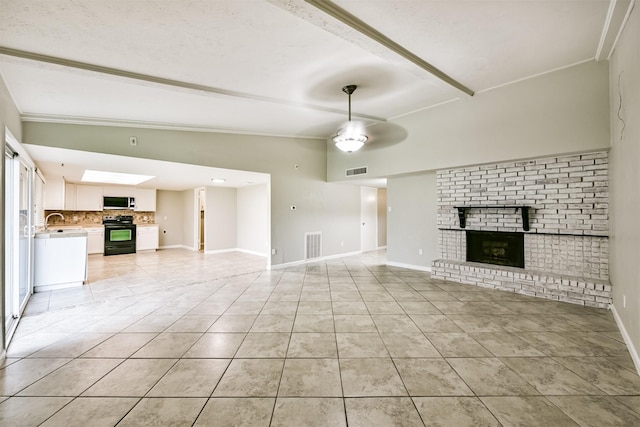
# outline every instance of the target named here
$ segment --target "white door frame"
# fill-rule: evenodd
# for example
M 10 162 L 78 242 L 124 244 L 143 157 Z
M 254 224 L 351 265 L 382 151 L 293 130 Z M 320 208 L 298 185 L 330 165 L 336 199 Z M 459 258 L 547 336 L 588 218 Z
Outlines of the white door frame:
M 361 249 L 362 252 L 370 251 L 378 249 L 378 226 L 377 203 L 377 189 L 370 187 L 361 187 L 361 215 L 360 219 Z M 373 208 L 371 212 L 367 212 L 367 208 L 370 208 L 371 202 L 370 198 L 373 198 Z M 373 246 L 369 246 L 369 242 L 373 237 Z
M 205 218 L 203 219 L 204 223 L 205 231 L 206 236 L 206 187 L 199 187 L 194 189 L 194 228 L 193 226 L 194 239 L 193 250 L 198 251 L 200 250 L 200 213 L 201 193 L 204 193 L 204 200 L 201 201 L 205 204 Z M 204 249 L 206 250 L 206 246 Z M 206 245 L 206 238 L 205 243 Z

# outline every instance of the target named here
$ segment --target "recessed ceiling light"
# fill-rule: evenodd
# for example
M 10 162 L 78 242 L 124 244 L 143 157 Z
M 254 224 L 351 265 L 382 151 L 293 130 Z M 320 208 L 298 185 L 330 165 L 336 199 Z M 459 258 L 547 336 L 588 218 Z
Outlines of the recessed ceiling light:
M 226 182 L 226 179 L 218 178 L 212 178 L 211 181 L 213 183 L 222 183 Z
M 85 170 L 83 175 L 80 181 L 86 182 L 131 185 L 136 185 L 154 178 L 156 176 L 151 176 L 134 174 L 120 173 L 101 171 L 89 170 Z

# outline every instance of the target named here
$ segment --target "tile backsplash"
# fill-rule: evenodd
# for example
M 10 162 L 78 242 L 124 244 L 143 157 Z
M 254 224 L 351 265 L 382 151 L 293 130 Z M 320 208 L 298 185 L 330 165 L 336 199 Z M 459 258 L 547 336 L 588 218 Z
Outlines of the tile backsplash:
M 45 216 L 54 212 L 59 212 L 64 216 L 64 220 L 58 216 L 52 216 L 49 220 L 49 226 L 74 225 L 102 224 L 103 216 L 109 215 L 113 216 L 118 215 L 133 215 L 135 224 L 151 224 L 155 223 L 155 212 L 146 212 L 115 210 L 93 211 L 85 211 L 47 210 L 45 212 Z

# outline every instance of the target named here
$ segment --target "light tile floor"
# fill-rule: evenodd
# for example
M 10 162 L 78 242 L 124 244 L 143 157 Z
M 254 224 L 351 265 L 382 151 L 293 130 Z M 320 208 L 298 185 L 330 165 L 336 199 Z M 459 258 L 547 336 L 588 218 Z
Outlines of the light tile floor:
M 33 295 L 0 371 L 0 425 L 13 426 L 252 426 L 576 426 L 640 426 L 640 380 L 610 312 L 430 279 L 426 273 L 385 266 L 384 251 L 284 269 L 265 270 L 263 258 L 243 254 L 205 255 L 182 250 L 164 250 L 156 253 L 90 258 L 90 284 L 78 289 Z

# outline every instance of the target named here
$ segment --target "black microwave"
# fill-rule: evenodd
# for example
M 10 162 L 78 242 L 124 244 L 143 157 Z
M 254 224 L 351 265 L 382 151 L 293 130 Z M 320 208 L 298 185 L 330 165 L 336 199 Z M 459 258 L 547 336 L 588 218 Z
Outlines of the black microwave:
M 103 209 L 126 209 L 133 210 L 135 207 L 135 197 L 111 197 L 103 196 Z

